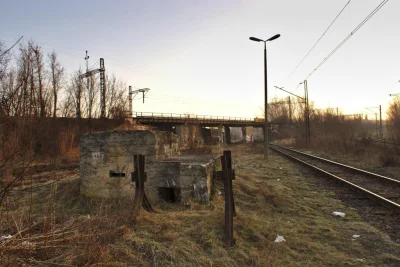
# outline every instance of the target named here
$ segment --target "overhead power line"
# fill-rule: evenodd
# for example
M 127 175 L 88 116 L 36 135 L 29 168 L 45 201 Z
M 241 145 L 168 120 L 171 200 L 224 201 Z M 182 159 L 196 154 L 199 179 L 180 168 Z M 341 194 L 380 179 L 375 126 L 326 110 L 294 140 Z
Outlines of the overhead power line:
M 12 46 L 1 54 L 0 57 L 4 55 L 12 49 L 23 37 L 22 35 Z
M 334 23 L 342 13 L 349 4 L 350 4 L 351 0 L 349 0 L 332 22 L 330 24 L 328 27 L 322 34 L 316 42 L 308 52 L 298 64 L 292 71 L 289 75 L 288 77 L 290 77 L 298 68 L 308 56 L 320 41 L 328 31 Z
M 305 79 L 306 80 L 317 70 L 342 46 L 361 28 L 364 24 L 382 8 L 389 0 L 384 0 L 356 27 L 349 35 L 332 50 L 319 64 Z

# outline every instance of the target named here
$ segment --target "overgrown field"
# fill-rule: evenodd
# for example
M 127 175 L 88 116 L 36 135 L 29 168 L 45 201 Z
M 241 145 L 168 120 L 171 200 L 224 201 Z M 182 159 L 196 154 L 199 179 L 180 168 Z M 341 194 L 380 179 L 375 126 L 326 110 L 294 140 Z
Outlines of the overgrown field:
M 233 185 L 237 215 L 234 219 L 234 234 L 237 244 L 232 248 L 224 248 L 224 204 L 222 183 L 214 183 L 213 199 L 208 206 L 192 202 L 185 206 L 168 203 L 157 205 L 157 213 L 149 213 L 142 211 L 136 217 L 131 210 L 131 200 L 88 201 L 79 197 L 79 181 L 77 173 L 70 173 L 61 180 L 55 179 L 46 185 L 35 189 L 15 192 L 4 200 L 0 208 L 0 265 L 53 266 L 80 266 L 84 265 L 105 266 L 400 266 L 400 246 L 384 234 L 361 220 L 355 210 L 343 206 L 341 202 L 332 198 L 332 192 L 320 192 L 309 183 L 309 178 L 299 172 L 291 162 L 272 153 L 268 162 L 264 162 L 259 146 L 243 144 L 227 147 L 233 151 L 233 167 L 237 173 Z M 345 218 L 331 216 L 333 211 L 346 212 Z M 273 242 L 279 234 L 287 240 L 280 243 Z M 360 238 L 352 238 L 356 233 Z M 225 149 L 221 147 L 218 153 Z

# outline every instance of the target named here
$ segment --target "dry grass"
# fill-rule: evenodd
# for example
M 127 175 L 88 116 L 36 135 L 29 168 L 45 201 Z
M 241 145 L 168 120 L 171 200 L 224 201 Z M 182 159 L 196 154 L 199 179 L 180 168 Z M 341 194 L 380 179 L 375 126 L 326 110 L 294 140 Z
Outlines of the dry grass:
M 256 146 L 237 145 L 229 147 L 233 152 L 234 167 L 237 177 L 233 184 L 237 215 L 234 219 L 234 236 L 237 244 L 232 248 L 224 248 L 224 199 L 217 192 L 223 188 L 220 182 L 215 183 L 213 201 L 208 205 L 200 205 L 192 201 L 188 207 L 169 203 L 166 207 L 158 206 L 158 213 L 152 214 L 142 211 L 136 217 L 131 211 L 130 200 L 108 201 L 81 199 L 79 195 L 79 180 L 75 177 L 42 187 L 31 193 L 10 195 L 0 211 L 0 236 L 10 234 L 14 237 L 0 242 L 0 265 L 56 266 L 80 266 L 84 265 L 103 266 L 400 266 L 400 246 L 374 228 L 362 222 L 355 211 L 345 207 L 332 197 L 330 192 L 317 192 L 308 182 L 308 177 L 304 177 L 290 162 L 272 153 L 267 164 L 260 154 L 251 154 L 255 150 L 261 150 Z M 332 211 L 343 211 L 348 215 L 344 218 L 332 217 Z M 277 243 L 273 242 L 277 235 L 283 235 L 287 242 Z M 360 239 L 352 240 L 352 234 L 361 234 Z

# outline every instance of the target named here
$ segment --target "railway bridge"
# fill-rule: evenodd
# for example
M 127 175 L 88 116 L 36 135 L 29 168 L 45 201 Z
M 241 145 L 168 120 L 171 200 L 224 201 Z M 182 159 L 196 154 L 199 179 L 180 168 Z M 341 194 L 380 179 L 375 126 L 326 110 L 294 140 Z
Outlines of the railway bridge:
M 223 131 L 225 136 L 223 139 L 227 144 L 231 143 L 230 127 L 238 127 L 242 128 L 244 139 L 246 136 L 246 127 L 262 128 L 264 130 L 264 118 L 252 118 L 234 117 L 218 116 L 185 114 L 163 113 L 141 112 L 136 112 L 132 120 L 138 124 L 149 125 L 153 125 L 163 129 L 173 130 L 174 128 L 177 134 L 183 125 L 193 125 L 203 129 L 206 127 L 218 127 L 218 136 L 223 136 Z M 280 123 L 269 122 L 269 130 L 271 130 L 274 125 L 283 125 Z

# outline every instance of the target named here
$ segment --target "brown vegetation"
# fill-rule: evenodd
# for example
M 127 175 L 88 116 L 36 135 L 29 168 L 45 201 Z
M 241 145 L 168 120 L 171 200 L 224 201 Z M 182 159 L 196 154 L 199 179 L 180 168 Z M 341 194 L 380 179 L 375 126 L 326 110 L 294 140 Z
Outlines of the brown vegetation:
M 380 138 L 377 121 L 368 120 L 368 116 L 364 117 L 361 114 L 345 115 L 338 109 L 329 108 L 325 109 L 316 109 L 310 104 L 311 145 L 306 145 L 305 139 L 304 104 L 300 102 L 292 103 L 292 119 L 289 118 L 288 108 L 281 107 L 289 105 L 283 99 L 274 99 L 274 104 L 270 104 L 270 120 L 274 122 L 292 122 L 289 126 L 285 125 L 280 127 L 278 134 L 272 134 L 272 136 L 287 144 L 294 145 L 300 148 L 312 148 L 312 149 L 341 157 L 351 158 L 365 165 L 374 166 L 392 166 L 400 164 L 399 153 L 400 146 L 396 146 L 391 143 L 400 141 L 400 115 L 399 100 L 395 99 L 391 104 L 388 112 L 387 129 L 383 129 L 387 141 L 377 142 L 373 140 Z
M 192 202 L 185 206 L 168 203 L 159 206 L 157 214 L 144 211 L 132 215 L 131 200 L 106 200 L 91 201 L 80 198 L 77 173 L 64 179 L 32 190 L 29 185 L 26 191 L 9 195 L 0 209 L 0 236 L 7 237 L 0 241 L 0 265 L 55 266 L 59 265 L 76 266 L 90 265 L 99 266 L 290 266 L 294 265 L 335 266 L 346 264 L 358 266 L 396 266 L 400 261 L 398 257 L 399 247 L 376 229 L 360 221 L 358 214 L 334 200 L 329 192 L 318 192 L 307 183 L 307 179 L 298 172 L 284 159 L 272 154 L 268 164 L 262 159 L 262 155 L 248 153 L 254 148 L 238 145 L 233 148 L 233 166 L 237 175 L 233 186 L 237 215 L 234 219 L 234 236 L 237 242 L 233 248 L 224 248 L 224 200 L 220 193 L 223 185 L 218 182 L 214 183 L 212 204 L 205 206 Z M 346 218 L 340 219 L 330 216 L 335 209 L 346 213 Z M 273 243 L 277 235 L 283 235 L 287 242 Z M 351 240 L 352 234 L 361 234 L 360 240 Z

